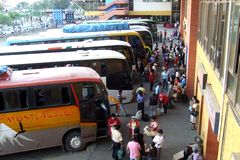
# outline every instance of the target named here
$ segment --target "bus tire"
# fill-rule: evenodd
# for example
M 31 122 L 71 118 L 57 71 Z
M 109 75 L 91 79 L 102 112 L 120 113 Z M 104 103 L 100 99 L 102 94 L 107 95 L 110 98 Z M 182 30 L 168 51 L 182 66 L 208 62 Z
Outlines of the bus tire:
M 81 138 L 80 132 L 78 131 L 72 131 L 70 132 L 66 135 L 66 136 L 64 140 L 64 149 L 68 152 L 74 152 L 79 151 L 85 149 L 86 145 L 85 143 L 82 143 Z

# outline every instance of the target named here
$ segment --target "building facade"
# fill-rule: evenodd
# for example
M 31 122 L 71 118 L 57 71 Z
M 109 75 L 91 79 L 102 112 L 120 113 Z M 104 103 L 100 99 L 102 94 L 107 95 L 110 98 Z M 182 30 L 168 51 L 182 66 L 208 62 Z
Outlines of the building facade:
M 183 36 L 186 45 L 187 59 L 187 72 L 188 76 L 187 89 L 187 94 L 191 96 L 195 95 L 200 101 L 199 106 L 198 129 L 198 134 L 202 137 L 204 144 L 203 151 L 204 159 L 209 160 L 234 160 L 239 159 L 240 155 L 240 77 L 240 4 L 240 0 L 182 0 L 181 7 L 180 30 Z
M 105 2 L 107 7 L 103 8 L 103 14 L 105 14 L 104 18 L 112 19 L 119 18 L 140 18 L 138 17 L 145 18 L 150 18 L 158 22 L 163 23 L 173 23 L 177 21 L 179 21 L 180 11 L 180 0 L 109 0 Z M 124 13 L 126 14 L 121 14 L 116 10 L 128 10 L 120 13 Z M 107 16 L 106 14 L 111 14 L 111 16 Z

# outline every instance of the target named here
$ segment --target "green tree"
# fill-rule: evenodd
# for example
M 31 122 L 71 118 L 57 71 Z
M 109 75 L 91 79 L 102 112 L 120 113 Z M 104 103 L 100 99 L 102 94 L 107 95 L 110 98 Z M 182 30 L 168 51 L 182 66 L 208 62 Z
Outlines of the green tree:
M 4 8 L 2 3 L 0 3 L 0 12 L 3 12 Z
M 53 4 L 52 8 L 55 9 L 64 9 L 69 8 L 70 4 L 70 1 L 68 0 L 53 0 L 52 3 Z
M 0 13 L 0 24 L 6 25 L 10 25 L 12 22 L 12 20 L 10 16 L 8 15 L 6 15 L 2 13 Z
M 21 16 L 22 15 L 18 12 L 14 11 L 9 11 L 8 14 L 10 16 L 13 21 L 19 19 Z
M 29 9 L 30 8 L 30 4 L 26 2 L 21 2 L 19 3 L 18 3 L 16 7 L 18 10 L 23 11 L 24 9 L 24 11 Z

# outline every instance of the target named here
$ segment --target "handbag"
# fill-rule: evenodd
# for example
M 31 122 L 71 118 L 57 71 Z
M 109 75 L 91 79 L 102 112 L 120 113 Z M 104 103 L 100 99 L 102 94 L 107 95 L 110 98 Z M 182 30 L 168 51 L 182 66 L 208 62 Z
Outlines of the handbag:
M 120 159 L 120 160 L 124 158 L 125 158 L 126 155 L 126 151 L 124 147 L 121 147 L 117 152 L 118 159 Z

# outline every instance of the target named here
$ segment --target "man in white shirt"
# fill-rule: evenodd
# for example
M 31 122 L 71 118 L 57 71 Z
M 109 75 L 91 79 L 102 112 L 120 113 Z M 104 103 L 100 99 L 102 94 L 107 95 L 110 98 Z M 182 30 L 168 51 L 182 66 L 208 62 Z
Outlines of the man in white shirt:
M 156 160 L 160 160 L 160 157 L 161 151 L 165 141 L 165 138 L 163 134 L 163 130 L 162 129 L 158 129 L 157 134 L 153 139 L 154 145 L 155 143 L 154 147 L 155 147 L 157 152 L 156 153 Z
M 119 149 L 121 148 L 122 142 L 123 140 L 122 135 L 119 130 L 120 128 L 121 127 L 117 125 L 117 126 L 112 127 L 112 138 L 111 136 L 113 143 L 113 149 L 112 156 L 115 160 L 119 160 L 118 158 L 118 154 L 117 154 Z

